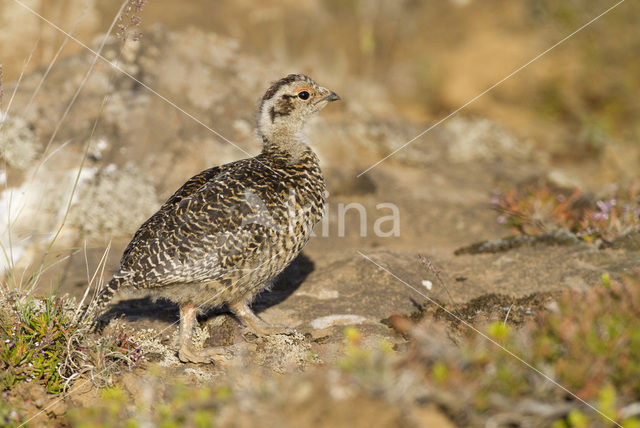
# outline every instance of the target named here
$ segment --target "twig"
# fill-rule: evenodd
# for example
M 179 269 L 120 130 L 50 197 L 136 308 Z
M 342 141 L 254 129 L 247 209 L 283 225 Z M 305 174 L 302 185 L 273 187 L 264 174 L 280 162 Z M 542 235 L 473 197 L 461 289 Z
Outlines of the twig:
M 3 71 L 3 67 L 1 63 L 0 64 L 0 114 L 2 110 L 3 91 L 2 83 Z
M 130 26 L 139 27 L 142 21 L 139 15 L 143 10 L 147 0 L 129 0 L 128 5 L 119 18 L 117 26 L 119 30 L 116 34 L 116 37 L 121 39 L 125 43 L 128 38 L 128 31 Z M 137 31 L 132 31 L 132 41 L 138 41 L 142 37 L 142 33 Z
M 85 243 L 85 260 L 87 268 L 88 283 L 82 298 L 78 304 L 74 316 L 74 323 L 81 323 L 87 315 L 88 311 L 83 312 L 79 318 L 78 316 L 81 312 L 84 302 L 91 289 L 99 270 L 100 272 L 100 276 L 98 280 L 98 283 L 94 289 L 94 297 L 102 287 L 101 280 L 103 276 L 108 254 L 111 246 L 111 241 L 107 246 L 92 277 L 89 279 L 89 268 L 86 253 L 86 241 Z M 93 297 L 90 301 L 94 301 Z
M 440 276 L 441 270 L 436 267 L 431 260 L 426 257 L 422 254 L 418 254 L 418 258 L 421 263 L 433 274 L 444 289 L 448 295 L 452 306 L 457 315 L 460 315 L 455 308 L 455 303 L 453 298 L 448 288 L 445 283 Z
M 511 304 L 508 310 L 504 320 L 503 323 L 503 325 L 506 325 L 508 317 L 510 313 L 510 312 L 514 305 L 512 304 Z
M 630 404 L 622 408 L 619 412 L 622 419 L 626 419 L 634 417 L 640 415 L 640 401 L 638 401 Z

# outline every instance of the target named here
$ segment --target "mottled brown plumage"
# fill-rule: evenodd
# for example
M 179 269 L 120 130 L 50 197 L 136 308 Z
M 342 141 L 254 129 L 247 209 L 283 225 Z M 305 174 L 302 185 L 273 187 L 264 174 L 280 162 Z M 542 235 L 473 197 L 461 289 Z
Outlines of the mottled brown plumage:
M 272 84 L 260 102 L 258 121 L 258 132 L 263 141 L 263 150 L 258 156 L 205 170 L 190 179 L 162 205 L 160 209 L 139 228 L 123 254 L 119 269 L 92 305 L 94 313 L 103 310 L 116 292 L 122 288 L 146 289 L 151 296 L 170 300 L 180 305 L 180 357 L 181 361 L 204 362 L 224 353 L 224 349 L 194 350 L 191 344 L 191 333 L 197 311 L 226 304 L 256 335 L 292 331 L 284 327 L 268 325 L 254 314 L 248 306 L 255 296 L 269 286 L 270 282 L 293 260 L 307 242 L 313 227 L 322 217 L 325 201 L 325 185 L 316 155 L 306 143 L 301 131 L 305 120 L 330 102 L 339 99 L 336 94 L 318 85 L 306 75 L 290 75 Z

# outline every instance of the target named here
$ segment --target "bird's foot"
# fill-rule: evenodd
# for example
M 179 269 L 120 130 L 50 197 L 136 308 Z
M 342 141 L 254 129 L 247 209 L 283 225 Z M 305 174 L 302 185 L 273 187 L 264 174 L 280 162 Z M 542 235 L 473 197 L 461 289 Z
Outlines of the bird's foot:
M 255 335 L 259 337 L 263 336 L 279 334 L 294 335 L 298 332 L 294 329 L 283 325 L 277 324 L 272 324 L 265 322 L 261 320 L 263 322 L 255 322 L 250 325 L 247 325 L 247 330 Z
M 190 362 L 198 364 L 203 363 L 215 363 L 217 359 L 221 359 L 226 360 L 231 358 L 233 354 L 229 349 L 222 347 L 214 347 L 197 350 L 190 346 L 183 346 L 179 349 L 178 356 L 181 362 L 186 363 Z
M 236 317 L 242 321 L 248 331 L 259 337 L 276 334 L 282 334 L 293 335 L 297 333 L 297 331 L 291 328 L 281 325 L 268 323 L 257 316 L 249 307 L 246 302 L 237 302 L 229 306 L 236 316 Z

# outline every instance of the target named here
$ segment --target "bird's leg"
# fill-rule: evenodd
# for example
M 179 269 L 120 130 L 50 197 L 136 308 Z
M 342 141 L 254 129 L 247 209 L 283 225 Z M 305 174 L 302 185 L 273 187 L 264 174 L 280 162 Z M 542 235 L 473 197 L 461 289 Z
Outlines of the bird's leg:
M 249 307 L 247 302 L 243 301 L 239 301 L 229 305 L 230 308 L 237 318 L 241 320 L 243 323 L 250 331 L 258 336 L 262 336 L 274 334 L 291 334 L 295 333 L 295 330 L 286 326 L 269 324 L 257 316 Z
M 181 362 L 204 363 L 213 363 L 215 357 L 229 357 L 230 351 L 222 347 L 206 348 L 201 350 L 197 350 L 193 347 L 192 340 L 193 329 L 196 322 L 197 308 L 193 303 L 185 303 L 180 305 L 179 349 L 178 355 Z

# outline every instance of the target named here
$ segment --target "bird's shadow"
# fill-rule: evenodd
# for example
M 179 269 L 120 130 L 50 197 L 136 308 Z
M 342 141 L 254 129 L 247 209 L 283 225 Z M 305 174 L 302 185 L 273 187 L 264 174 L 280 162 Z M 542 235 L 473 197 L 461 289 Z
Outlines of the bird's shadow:
M 256 297 L 252 307 L 257 314 L 284 301 L 298 289 L 308 276 L 315 269 L 315 265 L 313 261 L 303 253 L 300 253 L 294 260 L 274 281 L 270 291 L 265 291 Z
M 266 290 L 256 297 L 251 307 L 257 314 L 284 301 L 297 290 L 307 277 L 315 268 L 314 262 L 301 252 L 294 260 L 274 281 L 269 291 Z M 144 319 L 152 321 L 162 321 L 175 322 L 179 320 L 179 310 L 177 305 L 167 300 L 161 299 L 154 302 L 150 297 L 121 300 L 100 317 L 105 320 L 121 317 L 127 321 L 134 321 L 140 319 Z M 204 319 L 230 312 L 226 305 L 210 310 L 200 318 Z

